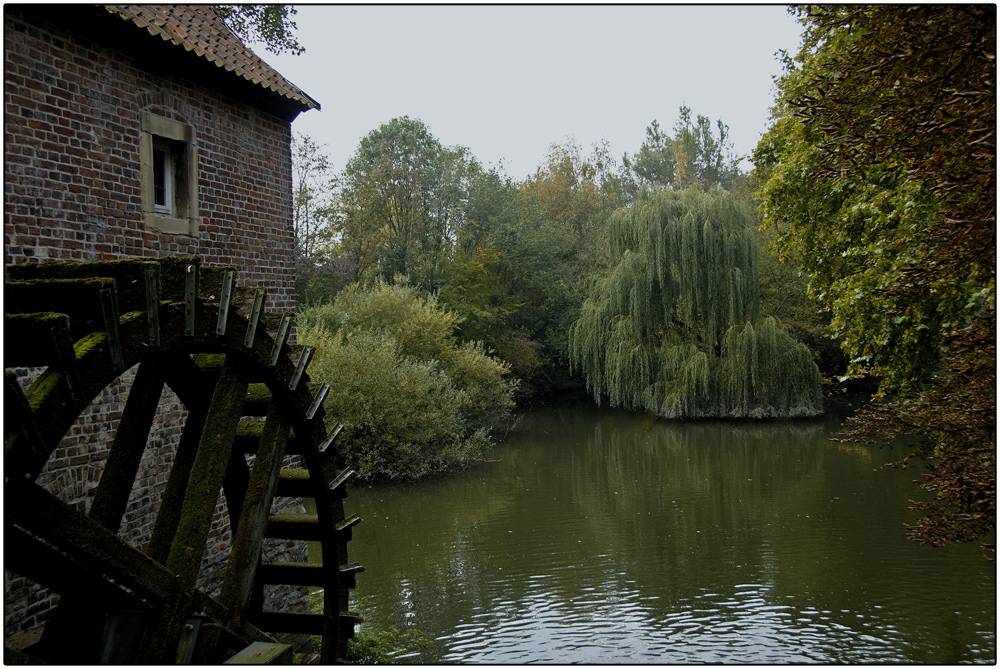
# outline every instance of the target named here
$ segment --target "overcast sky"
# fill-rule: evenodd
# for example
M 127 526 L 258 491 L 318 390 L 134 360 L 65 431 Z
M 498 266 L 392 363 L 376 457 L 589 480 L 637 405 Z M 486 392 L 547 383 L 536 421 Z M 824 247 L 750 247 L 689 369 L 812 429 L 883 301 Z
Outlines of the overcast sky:
M 271 65 L 322 105 L 322 110 L 305 112 L 293 123 L 293 130 L 326 145 L 336 170 L 342 169 L 364 136 L 397 115 L 421 119 L 444 146 L 467 146 L 483 165 L 502 165 L 507 175 L 523 180 L 542 164 L 551 144 L 573 137 L 588 155 L 594 143 L 607 139 L 614 159 L 638 150 L 653 119 L 672 129 L 680 105 L 728 125 L 737 156 L 751 152 L 766 127 L 774 95 L 773 77 L 782 71 L 775 53 L 782 49 L 795 53 L 800 43 L 801 28 L 783 5 L 481 6 L 367 6 L 297 5 L 297 38 L 307 51 L 302 56 L 276 56 L 254 47 Z

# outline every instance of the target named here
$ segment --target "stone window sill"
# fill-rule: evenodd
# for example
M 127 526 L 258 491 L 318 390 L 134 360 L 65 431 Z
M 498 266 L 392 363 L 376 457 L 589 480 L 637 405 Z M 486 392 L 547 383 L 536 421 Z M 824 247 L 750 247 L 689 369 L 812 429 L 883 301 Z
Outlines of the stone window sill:
M 146 213 L 145 221 L 147 229 L 166 234 L 193 236 L 197 235 L 197 219 L 182 219 L 170 217 L 154 213 Z

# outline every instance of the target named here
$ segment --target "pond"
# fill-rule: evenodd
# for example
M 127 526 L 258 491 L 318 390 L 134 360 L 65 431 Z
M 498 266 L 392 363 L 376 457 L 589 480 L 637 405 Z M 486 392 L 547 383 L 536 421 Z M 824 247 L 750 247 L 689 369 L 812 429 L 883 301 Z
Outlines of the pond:
M 874 447 L 830 442 L 840 423 L 837 417 L 804 421 L 744 422 L 674 422 L 582 404 L 529 411 L 484 462 L 455 474 L 407 485 L 353 486 L 347 508 L 365 519 L 355 528 L 350 557 L 366 565 L 351 603 L 374 629 L 419 629 L 435 642 L 413 661 L 440 663 L 995 663 L 996 570 L 973 545 L 934 549 L 905 540 L 903 524 L 914 519 L 906 503 L 921 493 L 910 482 L 918 473 L 882 467 L 894 454 Z

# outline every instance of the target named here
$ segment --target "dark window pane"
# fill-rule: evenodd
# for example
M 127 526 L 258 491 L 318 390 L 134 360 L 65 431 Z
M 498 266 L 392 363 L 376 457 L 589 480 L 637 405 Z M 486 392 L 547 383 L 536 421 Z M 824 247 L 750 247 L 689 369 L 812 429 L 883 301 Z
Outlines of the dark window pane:
M 153 153 L 153 170 L 154 192 L 154 203 L 158 206 L 167 206 L 166 185 L 166 155 L 163 149 L 154 148 Z

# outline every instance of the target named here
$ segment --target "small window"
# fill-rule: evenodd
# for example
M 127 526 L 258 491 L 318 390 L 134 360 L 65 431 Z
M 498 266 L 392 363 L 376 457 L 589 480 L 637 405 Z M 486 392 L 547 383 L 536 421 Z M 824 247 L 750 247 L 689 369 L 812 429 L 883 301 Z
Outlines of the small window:
M 174 162 L 171 148 L 166 142 L 154 140 L 153 147 L 153 172 L 154 212 L 168 216 L 175 216 L 174 200 L 175 182 Z
M 194 128 L 189 124 L 143 112 L 140 123 L 142 132 L 140 148 L 141 168 L 141 192 L 146 224 L 149 229 L 168 234 L 196 235 L 200 219 L 197 194 L 197 157 Z

